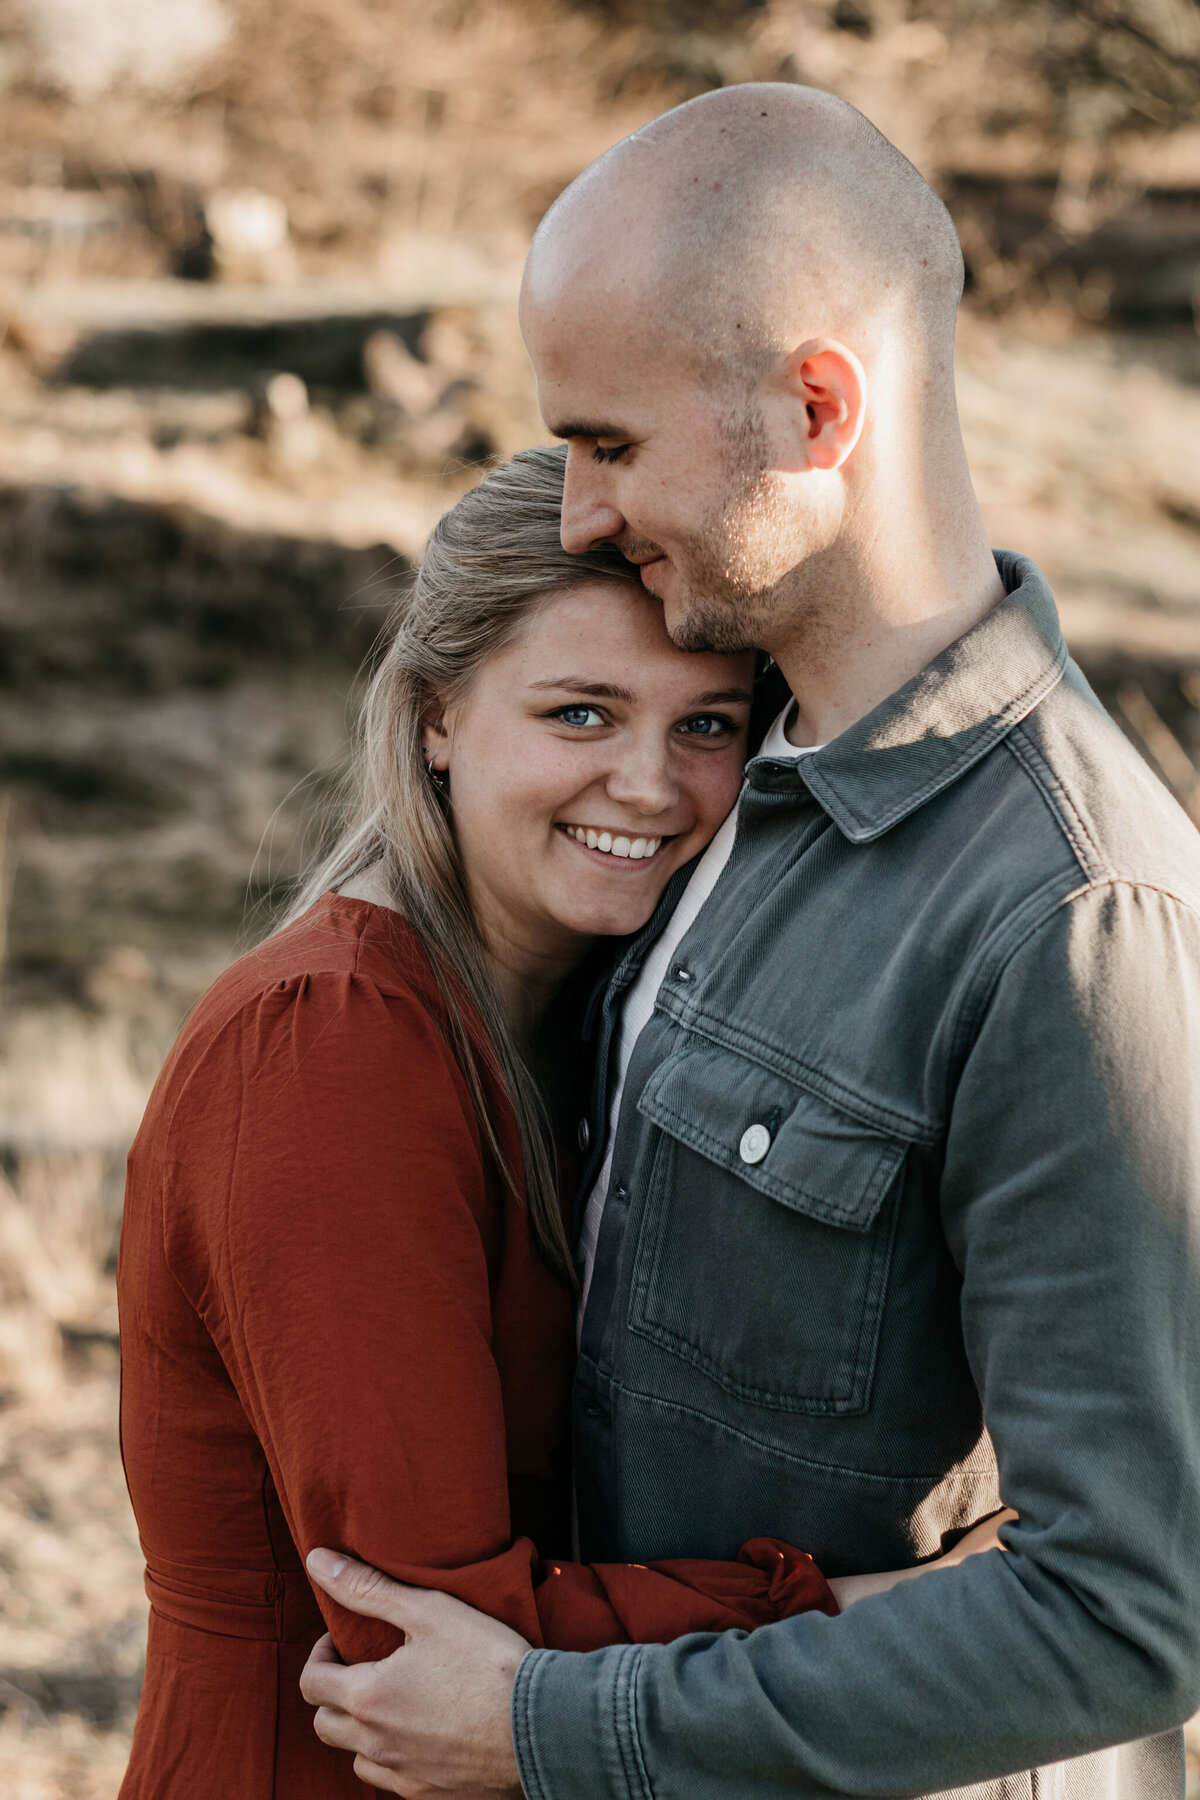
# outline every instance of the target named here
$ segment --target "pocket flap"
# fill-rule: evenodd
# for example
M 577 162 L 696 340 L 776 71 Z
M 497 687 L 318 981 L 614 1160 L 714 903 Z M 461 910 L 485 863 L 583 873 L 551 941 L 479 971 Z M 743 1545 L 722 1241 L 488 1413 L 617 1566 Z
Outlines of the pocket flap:
M 906 1153 L 905 1141 L 882 1134 L 822 1098 L 737 1053 L 704 1040 L 694 1040 L 666 1059 L 648 1080 L 637 1105 L 641 1113 L 678 1141 L 781 1204 L 830 1224 L 862 1232 L 869 1230 Z

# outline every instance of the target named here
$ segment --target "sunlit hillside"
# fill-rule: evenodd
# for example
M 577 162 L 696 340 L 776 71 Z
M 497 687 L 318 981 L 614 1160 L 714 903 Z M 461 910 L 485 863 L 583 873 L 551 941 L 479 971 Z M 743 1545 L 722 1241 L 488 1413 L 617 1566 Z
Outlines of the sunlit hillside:
M 971 281 L 959 350 L 963 424 L 993 540 L 1032 554 L 1054 579 L 1072 644 L 1127 734 L 1200 818 L 1200 126 L 1200 16 L 1189 0 L 628 0 L 0 0 L 0 871 L 0 1793 L 18 1800 L 113 1800 L 123 1766 L 145 1638 L 140 1559 L 117 1460 L 114 1268 L 124 1156 L 161 1057 L 199 989 L 258 930 L 302 861 L 341 765 L 357 673 L 432 519 L 491 460 L 543 436 L 513 314 L 523 248 L 542 210 L 593 154 L 675 102 L 725 82 L 796 79 L 834 90 L 864 108 L 938 184 L 959 224 Z

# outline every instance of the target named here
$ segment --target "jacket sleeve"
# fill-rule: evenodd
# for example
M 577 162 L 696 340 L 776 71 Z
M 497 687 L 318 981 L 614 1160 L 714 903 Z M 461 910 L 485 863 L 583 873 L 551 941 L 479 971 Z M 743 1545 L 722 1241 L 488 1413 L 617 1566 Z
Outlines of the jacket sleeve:
M 1007 943 L 974 985 L 953 1101 L 940 1191 L 945 1234 L 960 1271 L 964 1338 L 999 1462 L 1001 1493 L 1021 1517 L 1001 1533 L 1011 1553 L 987 1553 L 860 1603 L 835 1621 L 811 1613 L 757 1632 L 576 1656 L 534 1651 L 522 1661 L 514 1697 L 514 1737 L 529 1800 L 717 1800 L 735 1790 L 742 1800 L 841 1794 L 899 1795 L 953 1789 L 1128 1742 L 1127 1759 L 1147 1753 L 1131 1742 L 1176 1727 L 1200 1705 L 1200 938 L 1196 915 L 1166 894 L 1116 883 L 1084 892 Z
M 490 1280 L 503 1228 L 485 1188 L 483 1157 L 471 1100 L 444 1040 L 416 999 L 386 994 L 357 977 L 323 974 L 277 985 L 230 1023 L 193 1074 L 173 1124 L 164 1213 L 167 1256 L 178 1280 L 212 1335 L 267 1459 L 294 1541 L 302 1555 L 318 1544 L 341 1548 L 407 1582 L 444 1589 L 503 1620 L 535 1643 L 581 1648 L 728 1625 L 748 1628 L 810 1604 L 835 1604 L 817 1569 L 796 1550 L 759 1541 L 740 1562 L 588 1570 L 571 1564 L 542 1565 L 530 1540 L 510 1541 L 504 1404 L 493 1345 Z M 342 1611 L 318 1594 L 340 1652 L 350 1661 L 387 1655 L 401 1641 L 395 1629 Z

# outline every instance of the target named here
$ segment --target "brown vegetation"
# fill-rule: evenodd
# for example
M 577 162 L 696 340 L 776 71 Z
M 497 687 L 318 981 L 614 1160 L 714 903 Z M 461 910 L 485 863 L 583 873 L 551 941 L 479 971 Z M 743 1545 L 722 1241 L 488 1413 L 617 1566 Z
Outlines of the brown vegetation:
M 0 1783 L 13 1800 L 115 1795 L 136 1689 L 144 1615 L 137 1545 L 116 1462 L 113 1270 L 123 1154 L 177 1019 L 255 920 L 260 896 L 298 866 L 307 814 L 339 766 L 356 670 L 431 519 L 488 459 L 542 436 L 512 313 L 520 259 L 532 223 L 584 161 L 668 105 L 717 84 L 754 79 L 808 80 L 858 103 L 937 181 L 960 225 L 972 284 L 959 357 L 964 426 L 994 540 L 1033 553 L 1055 580 L 1071 641 L 1127 731 L 1194 809 L 1200 748 L 1200 347 L 1194 326 L 1200 246 L 1200 16 L 1188 0 L 242 0 L 107 0 L 81 37 L 79 0 L 0 0 L 0 73 L 8 124 L 0 156 Z

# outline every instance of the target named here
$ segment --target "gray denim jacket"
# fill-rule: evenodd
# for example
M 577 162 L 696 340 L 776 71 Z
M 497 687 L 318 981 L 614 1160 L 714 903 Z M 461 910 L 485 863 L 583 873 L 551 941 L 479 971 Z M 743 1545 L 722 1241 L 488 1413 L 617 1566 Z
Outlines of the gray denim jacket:
M 829 1573 L 915 1564 L 1004 1501 L 1020 1510 L 1010 1549 L 899 1587 L 832 1620 L 815 1613 L 759 1630 L 579 1654 L 534 1650 L 522 1661 L 513 1702 L 514 1739 L 529 1800 L 774 1800 L 785 1795 L 908 1795 L 971 1786 L 983 1796 L 1181 1796 L 1181 1723 L 1200 1699 L 1200 836 L 1104 714 L 1064 649 L 1050 592 L 1030 562 L 999 554 L 1008 599 L 897 694 L 834 742 L 799 762 L 752 761 L 730 862 L 671 966 L 628 1073 L 577 1376 L 575 1426 L 582 1553 L 592 1561 L 733 1555 L 748 1536 L 770 1533 L 803 1545 Z M 616 1007 L 653 933 L 633 946 L 603 1003 L 602 1070 Z M 602 1080 L 591 1128 L 598 1139 L 607 1110 Z

